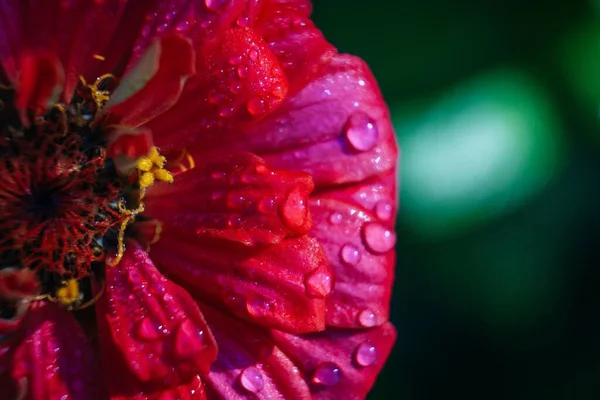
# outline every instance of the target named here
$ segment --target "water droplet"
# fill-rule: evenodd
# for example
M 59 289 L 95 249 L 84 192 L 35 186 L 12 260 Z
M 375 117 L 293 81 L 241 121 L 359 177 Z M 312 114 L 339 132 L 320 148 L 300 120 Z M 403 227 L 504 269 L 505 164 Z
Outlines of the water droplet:
M 244 207 L 246 203 L 246 197 L 243 196 L 236 192 L 231 192 L 227 197 L 227 204 L 230 208 L 232 210 L 236 210 L 241 211 Z
M 206 7 L 210 10 L 217 12 L 226 4 L 228 0 L 204 0 Z
M 231 83 L 229 86 L 229 90 L 232 94 L 236 94 L 240 93 L 240 92 L 242 88 L 240 84 L 238 83 Z
M 240 55 L 236 56 L 234 56 L 229 58 L 229 64 L 234 65 L 238 65 L 243 61 L 243 57 Z
M 255 317 L 263 317 L 271 313 L 271 309 L 273 304 L 272 301 L 269 301 L 263 298 L 258 296 L 254 296 L 249 299 L 246 303 L 246 308 L 249 314 Z
M 377 322 L 377 317 L 373 310 L 369 308 L 367 308 L 363 310 L 358 314 L 358 321 L 361 326 L 368 328 L 376 326 Z
M 163 336 L 162 327 L 158 324 L 154 323 L 150 318 L 146 317 L 140 320 L 135 324 L 134 329 L 134 335 L 143 340 L 155 340 Z
M 245 27 L 249 26 L 250 20 L 251 19 L 247 16 L 242 16 L 237 19 L 237 25 L 241 27 Z
M 307 204 L 306 203 L 305 198 L 302 194 L 299 189 L 293 189 L 287 196 L 280 206 L 281 217 L 286 226 L 291 229 L 300 229 L 304 227 L 309 217 Z
M 233 107 L 224 107 L 219 110 L 219 116 L 224 117 L 228 117 L 234 114 L 235 110 L 235 108 Z
M 344 133 L 348 143 L 354 150 L 361 152 L 371 150 L 377 144 L 379 133 L 375 121 L 363 112 L 359 111 L 351 115 L 344 127 Z
M 254 49 L 249 50 L 248 56 L 250 59 L 251 60 L 255 62 L 259 59 L 258 58 L 259 55 L 257 50 L 253 48 Z
M 265 102 L 262 98 L 256 97 L 248 101 L 246 105 L 248 111 L 251 115 L 255 116 L 260 115 L 264 113 L 266 109 Z
M 237 67 L 237 73 L 240 78 L 244 78 L 248 76 L 249 69 L 248 68 L 246 65 L 241 65 Z
M 335 212 L 331 214 L 329 219 L 331 224 L 335 225 L 339 224 L 342 220 L 343 219 L 343 215 L 342 214 L 338 212 Z
M 276 200 L 270 197 L 264 197 L 259 201 L 258 205 L 258 209 L 261 213 L 266 214 L 270 214 L 274 212 L 276 208 Z
M 261 373 L 257 368 L 253 367 L 246 367 L 240 375 L 240 382 L 243 387 L 247 390 L 252 393 L 258 392 L 263 389 L 264 385 L 263 377 Z
M 166 291 L 166 287 L 163 281 L 159 280 L 155 280 L 151 285 L 151 289 L 153 294 L 159 296 L 160 296 L 164 295 Z
M 346 244 L 341 247 L 340 254 L 341 261 L 348 265 L 354 266 L 359 262 L 361 258 L 361 254 L 358 248 L 351 244 Z
M 340 382 L 341 374 L 339 367 L 335 364 L 330 362 L 325 362 L 318 365 L 312 376 L 312 381 L 317 384 L 327 386 L 333 386 Z
M 393 206 L 390 202 L 383 200 L 378 202 L 375 206 L 375 213 L 377 217 L 378 218 L 383 221 L 388 221 L 392 218 L 393 214 Z
M 227 223 L 229 228 L 234 228 L 232 229 L 239 228 L 242 224 L 242 219 L 240 216 L 236 215 L 233 215 L 229 217 Z
M 323 298 L 327 296 L 331 292 L 332 288 L 332 280 L 330 275 L 324 272 L 318 270 L 313 272 L 306 276 L 305 281 L 306 290 L 309 295 L 314 297 Z
M 211 104 L 218 104 L 222 102 L 225 98 L 224 94 L 216 90 L 211 90 L 208 95 L 208 99 Z
M 377 360 L 377 351 L 375 347 L 369 343 L 365 342 L 359 345 L 356 350 L 354 356 L 356 363 L 362 367 L 366 367 L 374 364 Z
M 211 173 L 211 177 L 214 179 L 221 179 L 226 177 L 226 173 L 222 171 L 215 171 Z
M 365 223 L 362 228 L 363 238 L 368 249 L 375 253 L 384 253 L 390 250 L 395 246 L 396 240 L 396 236 L 393 231 L 378 223 Z
M 189 320 L 184 320 L 177 328 L 174 339 L 175 343 L 174 350 L 176 355 L 181 358 L 189 358 L 194 356 L 200 352 L 204 347 L 203 340 L 204 332 L 200 330 Z

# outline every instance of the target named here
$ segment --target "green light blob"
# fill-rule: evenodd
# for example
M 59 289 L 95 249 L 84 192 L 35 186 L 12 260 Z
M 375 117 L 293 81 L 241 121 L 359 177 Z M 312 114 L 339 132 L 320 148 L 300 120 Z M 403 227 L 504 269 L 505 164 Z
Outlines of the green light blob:
M 528 75 L 510 70 L 502 70 L 484 75 L 462 84 L 425 106 L 396 108 L 393 113 L 394 123 L 402 151 L 401 167 L 402 209 L 403 225 L 421 235 L 434 238 L 459 233 L 485 222 L 522 204 L 541 190 L 558 171 L 562 154 L 559 122 L 545 92 Z

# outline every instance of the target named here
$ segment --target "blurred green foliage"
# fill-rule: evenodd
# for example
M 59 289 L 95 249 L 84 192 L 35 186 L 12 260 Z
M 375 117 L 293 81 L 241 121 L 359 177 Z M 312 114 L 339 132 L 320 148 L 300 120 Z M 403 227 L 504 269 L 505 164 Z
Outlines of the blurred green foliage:
M 600 1 L 446 1 L 412 2 L 402 1 L 314 0 L 314 21 L 341 51 L 360 55 L 370 64 L 388 102 L 402 151 L 401 168 L 401 207 L 398 225 L 398 267 L 391 317 L 399 332 L 398 342 L 369 399 L 600 399 L 600 188 Z

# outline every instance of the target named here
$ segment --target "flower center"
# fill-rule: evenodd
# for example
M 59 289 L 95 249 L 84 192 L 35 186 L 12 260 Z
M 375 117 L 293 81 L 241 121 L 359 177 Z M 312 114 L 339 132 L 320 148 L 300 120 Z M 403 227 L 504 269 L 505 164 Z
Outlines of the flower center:
M 106 102 L 116 82 L 111 75 L 100 77 L 92 86 L 82 81 L 69 105 L 56 104 L 43 118 L 32 118 L 31 126 L 24 126 L 12 102 L 15 94 L 10 90 L 0 90 L 0 178 L 0 271 L 9 268 L 34 271 L 40 283 L 40 292 L 34 297 L 53 299 L 74 307 L 87 297 L 91 297 L 91 279 L 101 279 L 108 251 L 122 251 L 125 227 L 136 215 L 123 204 L 139 202 L 140 185 L 118 174 L 112 160 L 106 154 L 106 138 L 101 130 L 93 126 L 93 121 Z M 153 166 L 147 172 L 160 173 L 162 166 Z

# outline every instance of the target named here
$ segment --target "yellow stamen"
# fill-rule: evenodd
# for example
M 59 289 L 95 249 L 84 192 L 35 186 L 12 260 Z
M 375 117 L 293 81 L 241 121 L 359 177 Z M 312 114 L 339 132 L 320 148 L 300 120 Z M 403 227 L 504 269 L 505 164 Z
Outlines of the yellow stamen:
M 171 163 L 170 163 L 174 169 L 175 167 L 179 168 L 180 172 L 184 172 L 195 167 L 195 162 L 193 158 L 188 152 L 185 148 L 179 157 Z
M 158 148 L 153 146 L 147 155 L 138 159 L 136 165 L 138 172 L 138 181 L 141 191 L 139 202 L 139 206 L 135 209 L 127 209 L 123 200 L 119 201 L 118 208 L 121 213 L 126 215 L 126 218 L 121 222 L 117 239 L 118 239 L 117 250 L 115 257 L 111 260 L 106 261 L 108 266 L 115 266 L 122 260 L 125 250 L 125 246 L 124 241 L 126 228 L 130 222 L 134 220 L 137 214 L 144 211 L 144 205 L 142 201 L 144 197 L 146 189 L 151 186 L 157 181 L 172 183 L 174 179 L 172 174 L 164 168 L 167 159 L 159 153 Z M 157 229 L 155 240 L 157 241 L 160 234 L 160 229 Z
M 155 180 L 155 174 L 152 172 L 146 172 L 142 173 L 139 179 L 139 184 L 142 189 L 145 189 L 153 185 Z
M 172 183 L 174 180 L 173 175 L 168 171 L 164 169 L 160 169 L 156 171 L 155 170 L 154 176 L 157 180 L 169 183 Z
M 140 158 L 139 158 L 136 164 L 137 168 L 143 172 L 147 172 L 151 170 L 153 166 L 153 164 L 152 160 L 148 157 L 142 157 Z
M 124 219 L 121 223 L 118 236 L 117 253 L 113 259 L 106 261 L 107 265 L 113 267 L 119 264 L 119 263 L 123 257 L 125 249 L 124 241 L 125 231 L 128 224 L 134 217 L 130 215 Z
M 56 295 L 58 302 L 66 306 L 69 306 L 78 301 L 81 300 L 81 294 L 79 290 L 79 285 L 77 279 L 71 279 L 66 281 L 62 287 L 56 291 Z
M 160 154 L 157 148 L 153 146 L 150 150 L 147 156 L 139 158 L 136 165 L 140 173 L 139 176 L 139 184 L 141 189 L 144 190 L 152 185 L 157 181 L 172 183 L 174 179 L 172 174 L 164 168 L 166 162 L 166 158 Z
M 94 58 L 101 61 L 105 61 L 105 57 L 99 54 L 94 54 L 93 57 Z

